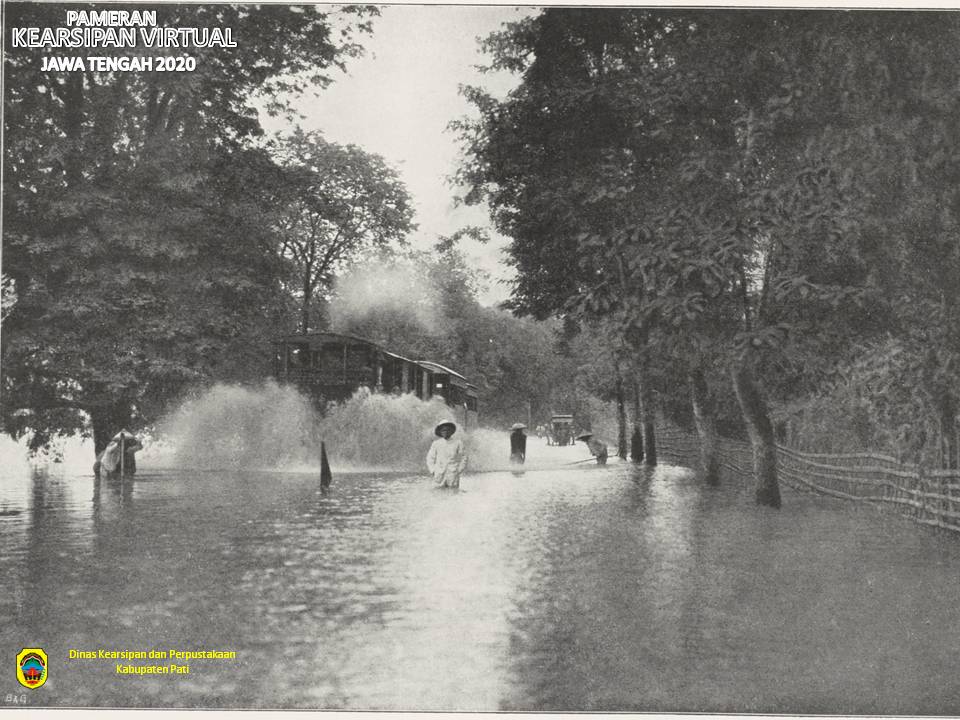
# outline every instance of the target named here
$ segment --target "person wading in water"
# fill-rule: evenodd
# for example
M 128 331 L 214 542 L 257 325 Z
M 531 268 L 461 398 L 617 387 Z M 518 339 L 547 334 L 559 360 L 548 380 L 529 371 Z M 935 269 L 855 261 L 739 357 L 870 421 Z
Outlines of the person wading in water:
M 576 439 L 585 442 L 592 455 L 595 456 L 598 465 L 602 465 L 606 464 L 608 455 L 607 445 L 601 441 L 595 439 L 591 432 L 578 435 Z
M 512 425 L 510 438 L 511 448 L 510 460 L 513 465 L 523 465 L 525 460 L 527 436 L 524 434 L 525 425 L 521 423 L 516 423 Z
M 439 488 L 443 487 L 458 488 L 461 474 L 467 465 L 467 457 L 461 438 L 451 438 L 458 428 L 452 420 L 445 420 L 437 425 L 434 432 L 438 437 L 431 445 L 427 455 L 426 461 L 429 472 L 433 475 L 435 486 Z

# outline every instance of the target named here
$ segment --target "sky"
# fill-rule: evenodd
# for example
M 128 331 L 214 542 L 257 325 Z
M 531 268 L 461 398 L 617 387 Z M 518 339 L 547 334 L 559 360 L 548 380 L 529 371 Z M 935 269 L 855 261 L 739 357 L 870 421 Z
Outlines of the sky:
M 480 85 L 497 96 L 505 95 L 519 81 L 508 73 L 482 74 L 475 67 L 490 62 L 481 52 L 477 40 L 507 23 L 535 13 L 534 9 L 505 6 L 404 6 L 381 6 L 381 17 L 374 19 L 373 35 L 361 38 L 366 56 L 348 61 L 346 75 L 335 75 L 335 82 L 317 95 L 305 94 L 296 105 L 305 118 L 299 124 L 306 130 L 320 130 L 327 140 L 343 144 L 351 143 L 382 156 L 399 172 L 414 201 L 418 229 L 409 239 L 417 249 L 429 249 L 440 235 L 448 235 L 468 225 L 490 226 L 488 215 L 482 207 L 454 207 L 455 190 L 446 181 L 455 171 L 459 151 L 454 133 L 445 130 L 450 121 L 475 112 L 457 90 L 461 84 Z M 511 270 L 500 261 L 507 239 L 497 236 L 486 246 L 467 239 L 460 245 L 471 265 L 492 274 L 488 289 L 479 299 L 486 305 L 506 299 L 510 289 L 499 281 L 510 277 Z M 268 130 L 290 129 L 283 121 L 262 118 Z

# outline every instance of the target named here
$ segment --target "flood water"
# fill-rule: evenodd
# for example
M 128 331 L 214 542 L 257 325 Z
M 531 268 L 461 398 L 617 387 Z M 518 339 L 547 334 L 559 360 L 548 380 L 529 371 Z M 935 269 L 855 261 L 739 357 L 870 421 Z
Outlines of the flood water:
M 49 657 L 49 680 L 30 692 L 8 682 L 0 690 L 27 693 L 30 705 L 72 706 L 462 710 L 592 710 L 828 713 L 959 714 L 960 706 L 960 541 L 840 501 L 786 492 L 781 512 L 754 507 L 746 488 L 702 488 L 691 472 L 666 466 L 647 474 L 625 464 L 466 475 L 460 492 L 434 490 L 422 475 L 337 474 L 330 494 L 321 494 L 313 473 L 151 471 L 148 467 L 124 485 L 53 472 L 2 478 L 0 489 L 0 652 L 9 666 L 22 647 L 42 647 Z M 116 663 L 165 664 L 154 660 L 69 659 L 70 650 L 233 650 L 235 660 L 190 659 L 188 675 L 118 676 Z

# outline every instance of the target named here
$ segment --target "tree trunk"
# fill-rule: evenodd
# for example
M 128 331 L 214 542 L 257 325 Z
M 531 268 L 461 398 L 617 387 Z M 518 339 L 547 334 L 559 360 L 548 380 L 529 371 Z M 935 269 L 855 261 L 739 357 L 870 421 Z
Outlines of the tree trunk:
M 617 454 L 621 459 L 626 459 L 627 455 L 627 424 L 626 403 L 623 382 L 619 367 L 617 367 L 616 392 L 617 411 L 618 421 L 618 447 Z
M 643 447 L 644 461 L 647 466 L 652 467 L 657 465 L 655 422 L 655 403 L 652 389 L 647 381 L 645 369 L 641 368 L 638 372 L 637 383 L 639 388 L 640 402 L 640 412 L 643 434 Z
M 718 485 L 720 481 L 719 470 L 719 461 L 717 449 L 717 435 L 715 418 L 712 405 L 709 396 L 707 384 L 702 369 L 696 368 L 690 375 L 691 400 L 695 422 L 700 442 L 700 451 L 701 469 L 704 481 L 710 485 Z
M 755 498 L 757 504 L 780 508 L 781 502 L 777 473 L 776 445 L 773 428 L 766 405 L 751 371 L 748 353 L 744 353 L 737 364 L 731 370 L 735 390 L 749 433 L 753 449 L 756 487 Z
M 121 401 L 108 405 L 90 407 L 87 411 L 91 419 L 93 434 L 95 455 L 98 457 L 106 448 L 112 438 L 119 432 L 129 425 L 131 417 L 131 409 L 129 403 Z
M 644 456 L 643 438 L 642 431 L 642 417 L 639 385 L 635 377 L 632 383 L 633 393 L 633 426 L 631 438 L 630 457 L 633 462 L 638 463 L 643 460 Z
M 312 288 L 309 279 L 305 279 L 303 287 L 303 299 L 301 311 L 300 332 L 306 334 L 309 330 L 309 322 L 310 306 L 312 298 Z

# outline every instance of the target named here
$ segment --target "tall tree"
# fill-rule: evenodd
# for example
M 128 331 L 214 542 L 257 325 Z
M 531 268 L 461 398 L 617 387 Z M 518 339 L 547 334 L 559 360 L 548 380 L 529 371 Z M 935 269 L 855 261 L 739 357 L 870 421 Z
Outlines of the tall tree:
M 522 73 L 523 83 L 502 103 L 476 88 L 465 91 L 480 111 L 480 121 L 456 124 L 464 141 L 465 161 L 460 179 L 468 187 L 467 202 L 486 201 L 501 232 L 512 238 L 510 256 L 518 274 L 509 306 L 517 313 L 544 317 L 553 313 L 572 321 L 616 323 L 614 344 L 626 343 L 635 355 L 632 364 L 648 408 L 653 395 L 642 359 L 650 323 L 629 311 L 623 302 L 642 293 L 618 254 L 609 252 L 609 236 L 623 222 L 618 208 L 627 189 L 620 180 L 631 155 L 630 139 L 638 122 L 615 90 L 629 71 L 641 72 L 646 61 L 634 51 L 647 45 L 654 30 L 654 17 L 640 11 L 546 10 L 540 16 L 512 24 L 486 41 L 493 67 Z M 645 425 L 651 450 L 655 447 L 652 418 Z M 646 462 L 655 462 L 655 452 L 647 453 Z
M 303 131 L 298 128 L 291 136 L 279 138 L 274 145 L 274 152 L 284 167 L 286 182 L 281 196 L 277 224 L 280 240 L 278 254 L 292 266 L 292 293 L 300 300 L 299 332 L 307 332 L 318 325 L 313 316 L 313 304 L 318 291 L 328 291 L 334 277 L 349 263 L 391 247 L 404 247 L 407 235 L 414 229 L 411 199 L 397 173 L 380 156 L 368 153 L 353 145 L 342 146 L 325 140 L 320 133 Z
M 331 80 L 329 72 L 360 51 L 352 38 L 369 27 L 365 11 L 348 8 L 341 14 L 319 12 L 318 7 L 223 5 L 136 5 L 137 10 L 156 10 L 159 24 L 188 27 L 231 26 L 239 43 L 237 49 L 194 49 L 198 68 L 192 73 L 59 72 L 42 70 L 43 49 L 9 47 L 4 57 L 4 271 L 14 282 L 18 299 L 2 328 L 3 429 L 17 436 L 30 432 L 33 447 L 42 446 L 56 432 L 92 431 L 97 452 L 119 428 L 149 419 L 160 405 L 194 382 L 257 371 L 243 362 L 271 324 L 279 267 L 269 252 L 273 244 L 261 201 L 276 175 L 276 165 L 251 144 L 262 133 L 252 99 L 259 92 L 275 112 L 288 107 L 284 97 Z M 6 27 L 43 27 L 63 25 L 64 5 L 9 2 L 4 6 Z M 118 9 L 112 5 L 70 5 L 81 10 Z
M 780 502 L 768 394 L 784 399 L 812 390 L 845 357 L 851 345 L 882 330 L 888 318 L 877 267 L 884 264 L 869 229 L 878 227 L 876 206 L 909 163 L 892 164 L 880 138 L 918 138 L 900 87 L 910 75 L 925 101 L 937 107 L 938 134 L 946 140 L 952 131 L 941 68 L 950 66 L 956 22 L 919 14 L 904 23 L 902 15 L 813 12 L 595 11 L 556 9 L 510 27 L 487 42 L 496 66 L 523 73 L 522 85 L 503 102 L 471 90 L 482 119 L 460 125 L 467 151 L 463 179 L 472 188 L 468 199 L 487 199 L 503 232 L 514 238 L 511 250 L 520 275 L 514 295 L 515 308 L 619 318 L 624 338 L 641 350 L 651 331 L 685 338 L 693 392 L 701 410 L 705 359 L 724 357 L 755 449 L 757 502 L 778 507 Z

